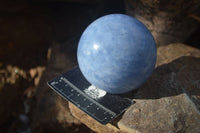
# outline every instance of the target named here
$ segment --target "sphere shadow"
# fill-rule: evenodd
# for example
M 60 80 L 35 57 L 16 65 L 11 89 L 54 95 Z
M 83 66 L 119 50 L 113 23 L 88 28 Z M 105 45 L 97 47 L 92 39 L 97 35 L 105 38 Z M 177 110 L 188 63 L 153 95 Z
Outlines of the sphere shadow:
M 137 89 L 133 91 L 123 94 L 121 94 L 122 97 L 126 97 L 132 99 L 159 99 L 165 97 L 175 96 L 181 94 L 181 93 L 185 93 L 189 96 L 195 95 L 199 96 L 200 94 L 200 58 L 198 58 L 190 56 L 185 56 L 180 58 L 179 58 L 167 64 L 162 65 L 156 68 L 152 75 L 151 76 L 147 81 L 147 82 Z

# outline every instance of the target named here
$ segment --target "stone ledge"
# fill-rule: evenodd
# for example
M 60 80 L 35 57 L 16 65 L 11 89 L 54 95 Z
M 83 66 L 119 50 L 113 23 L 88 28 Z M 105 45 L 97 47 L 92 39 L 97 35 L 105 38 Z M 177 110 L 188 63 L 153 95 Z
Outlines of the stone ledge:
M 52 50 L 50 59 L 45 72 L 41 79 L 36 96 L 37 105 L 35 108 L 33 123 L 34 131 L 59 131 L 72 131 L 71 126 L 81 128 L 81 130 L 87 130 L 80 124 L 82 123 L 94 131 L 99 132 L 112 132 L 116 133 L 121 132 L 127 132 L 129 133 L 140 132 L 199 132 L 200 130 L 200 101 L 200 50 L 183 44 L 172 44 L 165 46 L 160 46 L 158 49 L 158 55 L 156 69 L 146 83 L 136 90 L 125 95 L 137 102 L 129 108 L 122 116 L 113 122 L 106 125 L 101 125 L 86 114 L 60 97 L 47 86 L 46 82 L 63 73 L 73 68 L 76 64 L 76 57 L 63 49 L 62 49 L 60 45 L 52 45 Z
M 156 68 L 154 72 L 147 82 L 137 90 L 127 94 L 127 96 L 137 102 L 129 108 L 123 115 L 121 119 L 118 121 L 117 126 L 112 124 L 102 125 L 97 122 L 81 111 L 73 105 L 69 104 L 70 111 L 75 118 L 79 119 L 83 123 L 93 130 L 97 132 L 129 132 L 127 133 L 142 132 L 146 133 L 153 132 L 196 132 L 200 131 L 200 114 L 198 106 L 200 105 L 197 101 L 200 100 L 200 88 L 199 84 L 200 74 L 200 50 L 183 44 L 171 44 L 166 46 L 162 46 L 158 48 L 158 56 L 157 61 Z M 196 104 L 191 98 L 196 99 Z
M 79 120 L 93 130 L 93 131 L 105 133 L 107 132 L 112 133 L 118 133 L 121 131 L 118 128 L 113 125 L 109 123 L 107 125 L 103 125 L 99 123 L 95 120 L 89 116 L 85 113 L 80 110 L 75 106 L 73 104 L 69 103 L 69 108 L 73 116 Z

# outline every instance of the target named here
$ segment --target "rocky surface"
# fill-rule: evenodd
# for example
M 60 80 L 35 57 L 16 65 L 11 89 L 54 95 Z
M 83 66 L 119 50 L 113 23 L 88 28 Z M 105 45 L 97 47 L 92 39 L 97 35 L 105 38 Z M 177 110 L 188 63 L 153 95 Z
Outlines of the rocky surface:
M 170 97 L 161 98 L 158 100 L 148 99 L 150 100 L 136 100 L 136 104 L 130 108 L 129 109 L 123 116 L 123 118 L 119 121 L 118 125 L 121 131 L 131 132 L 129 133 L 138 132 L 146 133 L 153 132 L 190 132 L 194 133 L 200 131 L 200 127 L 198 126 L 200 123 L 199 119 L 200 119 L 199 113 L 194 105 L 190 100 L 186 94 L 183 93 L 176 96 Z
M 41 132 L 94 132 L 151 132 L 149 131 L 158 132 L 198 132 L 199 106 L 199 50 L 180 44 L 175 44 L 158 48 L 158 60 L 157 67 L 151 78 L 139 89 L 133 93 L 125 94 L 130 98 L 134 99 L 136 103 L 120 117 L 105 126 L 101 125 L 71 104 L 65 101 L 47 86 L 46 82 L 77 65 L 76 60 L 76 46 L 83 30 L 91 21 L 103 15 L 113 13 L 124 13 L 123 0 L 117 2 L 113 0 L 108 2 L 105 0 L 102 1 L 96 0 L 92 3 L 88 0 L 85 2 L 66 0 L 72 2 L 68 3 L 61 2 L 55 3 L 49 2 L 25 2 L 21 3 L 17 2 L 2 2 L 0 6 L 0 87 L 0 132 Z M 166 29 L 156 23 L 161 30 Z M 59 43 L 51 45 L 54 41 Z M 154 21 L 159 19 L 155 17 Z M 165 114 L 161 116 L 156 114 Z M 155 127 L 153 129 L 147 126 Z M 164 128 L 162 124 L 166 124 Z M 161 16 L 167 14 L 160 14 Z
M 67 71 L 74 67 L 76 64 L 76 59 L 71 55 L 65 53 L 68 53 L 64 50 L 60 48 L 67 44 L 60 45 L 58 44 L 54 44 L 49 50 L 50 58 L 46 70 L 43 75 L 37 88 L 36 97 L 36 104 L 34 107 L 35 109 L 32 114 L 33 114 L 33 120 L 32 127 L 33 132 L 92 132 L 77 119 L 72 116 L 69 110 L 68 103 L 67 101 L 66 101 L 47 86 L 47 81 L 51 80 L 62 73 Z
M 170 0 L 167 1 L 163 0 L 148 0 L 150 1 L 142 0 L 125 0 L 126 8 L 126 13 L 130 15 L 135 17 L 144 23 L 149 29 L 152 33 L 156 41 L 157 46 L 158 45 L 166 45 L 172 43 L 181 42 L 185 42 L 189 38 L 191 38 L 195 36 L 193 34 L 200 30 L 196 30 L 200 27 L 198 20 L 196 20 L 191 16 L 196 16 L 196 18 L 200 15 L 200 11 L 199 6 L 200 4 L 198 0 L 187 1 L 177 0 L 176 1 Z M 192 41 L 187 43 L 192 43 L 193 40 L 189 40 Z
M 123 115 L 121 119 L 104 126 L 101 125 L 92 119 L 73 105 L 69 104 L 70 112 L 78 119 L 83 123 L 93 130 L 97 132 L 131 132 L 129 133 L 138 132 L 199 132 L 200 130 L 199 126 L 200 122 L 199 102 L 200 90 L 199 82 L 200 76 L 200 50 L 181 44 L 171 44 L 167 46 L 162 46 L 158 48 L 158 57 L 157 66 L 154 72 L 148 81 L 142 86 L 137 90 L 125 95 L 137 102 L 129 108 Z M 117 125 L 113 124 L 117 122 Z
M 137 102 L 127 110 L 120 121 L 118 123 L 120 130 L 130 132 L 195 132 L 200 132 L 200 127 L 198 126 L 200 123 L 199 101 L 200 91 L 199 81 L 200 77 L 200 51 L 196 49 L 184 45 L 178 44 L 173 44 L 167 46 L 158 48 L 158 58 L 157 67 L 155 71 L 149 80 L 141 87 L 135 92 L 132 92 L 132 94 L 127 94 L 130 96 Z
M 6 132 L 9 127 L 13 122 L 14 120 L 18 118 L 18 113 L 23 112 L 23 96 L 21 95 L 29 85 L 31 81 L 26 79 L 29 78 L 27 73 L 23 70 L 17 67 L 14 67 L 10 65 L 7 66 L 0 66 L 0 119 L 0 131 L 5 132 Z
M 109 123 L 106 127 L 100 124 L 83 112 L 78 109 L 73 105 L 65 100 L 56 93 L 47 85 L 47 81 L 51 80 L 57 76 L 71 69 L 77 65 L 76 55 L 75 52 L 70 53 L 69 51 L 73 51 L 71 45 L 72 41 L 68 43 L 60 44 L 53 44 L 49 50 L 49 60 L 45 71 L 43 75 L 37 88 L 36 97 L 35 95 L 36 101 L 36 105 L 32 108 L 35 108 L 33 112 L 32 111 L 33 116 L 32 129 L 35 132 L 51 132 L 49 131 L 56 132 L 94 132 L 92 131 L 101 132 L 120 132 L 118 128 L 110 124 Z M 89 130 L 88 128 L 92 129 L 93 131 Z
M 118 133 L 121 131 L 118 128 L 109 123 L 105 126 L 97 122 L 97 121 L 90 117 L 85 113 L 78 109 L 77 108 L 77 107 L 70 103 L 69 102 L 69 107 L 70 111 L 75 118 L 76 118 L 86 125 L 91 129 L 94 131 L 104 133 Z
M 87 25 L 88 21 L 92 21 L 88 16 L 88 4 L 79 5 L 68 3 L 54 3 L 26 2 L 21 3 L 19 2 L 11 2 L 13 3 L 7 2 L 2 2 L 0 6 L 0 75 L 0 132 L 28 132 L 26 133 L 35 132 L 66 132 L 64 131 L 73 132 L 80 132 L 80 130 L 87 132 L 92 131 L 73 118 L 73 116 L 69 113 L 65 112 L 65 108 L 68 106 L 66 102 L 58 104 L 55 105 L 56 101 L 63 100 L 52 92 L 46 85 L 47 78 L 49 74 L 51 78 L 55 77 L 59 73 L 67 69 L 63 54 L 57 54 L 55 68 L 48 68 L 47 73 L 45 73 L 46 77 L 42 76 L 47 64 L 47 59 L 50 59 L 51 48 L 48 50 L 50 44 L 57 41 L 62 42 L 74 38 L 78 41 L 77 37 Z M 47 97 L 42 96 L 38 98 L 38 93 L 36 93 L 38 86 L 43 86 L 44 90 L 40 88 L 39 89 L 42 93 L 42 95 L 46 95 Z M 64 46 L 71 50 L 66 53 L 75 52 L 70 49 L 72 47 L 68 45 Z M 55 99 L 52 100 L 52 95 L 56 95 Z M 43 85 L 41 85 L 40 80 L 42 77 Z M 41 101 L 38 106 L 36 101 Z M 49 69 L 51 69 L 52 73 L 48 73 Z M 58 115 L 51 115 L 55 113 L 58 112 Z M 72 44 L 77 44 L 77 42 L 73 42 Z M 55 49 L 52 53 L 56 52 L 56 47 Z M 71 49 L 75 49 L 75 45 L 74 47 Z M 47 56 L 47 50 L 49 54 Z M 46 100 L 48 104 L 45 104 Z M 45 91 L 45 89 L 49 90 Z

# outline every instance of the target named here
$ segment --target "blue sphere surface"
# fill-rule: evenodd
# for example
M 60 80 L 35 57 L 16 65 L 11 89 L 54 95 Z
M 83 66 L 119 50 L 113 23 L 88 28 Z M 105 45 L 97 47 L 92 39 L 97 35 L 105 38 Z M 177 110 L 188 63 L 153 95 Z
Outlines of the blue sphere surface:
M 137 88 L 141 85 L 146 81 L 153 71 L 155 66 L 157 54 L 156 45 L 153 37 L 151 33 L 145 26 L 145 25 L 138 20 L 129 16 L 121 14 L 111 14 L 99 18 L 89 25 L 83 33 L 79 41 L 77 54 L 78 62 L 80 69 L 84 76 L 90 83 L 98 88 L 110 93 L 116 94 L 128 92 Z

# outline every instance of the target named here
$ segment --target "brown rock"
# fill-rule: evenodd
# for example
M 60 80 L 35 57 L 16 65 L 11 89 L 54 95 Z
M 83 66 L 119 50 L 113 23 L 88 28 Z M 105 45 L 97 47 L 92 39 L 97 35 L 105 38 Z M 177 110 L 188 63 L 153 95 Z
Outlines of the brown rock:
M 83 123 L 93 130 L 97 132 L 131 132 L 129 133 L 138 132 L 196 132 L 200 131 L 199 125 L 200 123 L 199 102 L 200 90 L 199 86 L 200 72 L 200 50 L 181 44 L 170 44 L 172 45 L 158 47 L 157 67 L 152 75 L 148 81 L 141 87 L 137 90 L 125 95 L 136 101 L 136 104 L 132 105 L 124 114 L 121 119 L 118 123 L 118 129 L 115 125 L 109 124 L 105 125 L 101 125 L 86 114 L 81 111 L 73 105 L 69 103 L 70 113 L 78 119 Z
M 196 49 L 187 45 L 182 44 L 178 43 L 173 43 L 175 44 L 171 44 L 167 46 L 164 46 L 158 47 L 157 53 L 158 57 L 157 55 L 157 60 L 156 67 L 157 67 L 164 64 L 171 62 L 174 60 L 179 58 L 183 56 L 187 56 L 200 57 L 200 54 L 199 49 Z
M 199 6 L 200 6 L 199 0 L 185 1 L 179 0 L 173 1 L 175 0 L 167 0 L 169 1 L 161 0 L 125 0 L 126 9 L 126 13 L 130 15 L 135 17 L 145 24 L 152 33 L 158 45 L 165 45 L 176 42 L 184 42 L 189 38 L 191 37 L 194 32 L 196 32 L 199 27 L 199 22 L 190 16 L 194 15 L 199 16 L 200 14 L 200 10 Z
M 62 51 L 61 48 L 62 45 L 55 44 L 53 45 L 52 45 L 51 49 L 53 49 L 51 53 L 51 57 L 44 73 L 41 78 L 40 82 L 37 88 L 36 97 L 36 105 L 33 107 L 34 109 L 33 113 L 32 111 L 33 116 L 33 120 L 32 127 L 34 132 L 42 132 L 40 133 L 47 132 L 89 132 L 91 131 L 78 120 L 72 116 L 69 110 L 68 103 L 68 102 L 58 95 L 52 90 L 48 87 L 46 83 L 50 80 L 72 68 L 76 65 L 76 62 L 72 56 L 67 54 L 67 52 Z
M 45 67 L 43 66 L 39 66 L 35 68 L 31 68 L 29 71 L 31 78 L 35 79 L 34 80 L 34 84 L 36 87 L 39 83 L 41 77 L 45 69 Z
M 122 116 L 119 120 L 115 120 L 117 125 L 112 122 L 112 124 L 102 125 L 80 110 L 72 104 L 66 101 L 54 92 L 44 83 L 49 80 L 70 69 L 77 64 L 74 56 L 66 54 L 67 52 L 62 51 L 60 45 L 52 45 L 51 57 L 49 63 L 38 87 L 36 98 L 38 104 L 35 111 L 33 128 L 37 132 L 47 132 L 50 128 L 52 132 L 57 130 L 61 131 L 71 130 L 72 126 L 85 131 L 87 128 L 80 124 L 83 123 L 88 127 L 94 131 L 99 132 L 148 132 L 196 132 L 200 131 L 199 124 L 200 126 L 200 117 L 199 102 L 200 90 L 199 86 L 200 72 L 200 50 L 181 44 L 171 44 L 166 46 L 162 46 L 158 48 L 158 55 L 156 68 L 153 74 L 145 84 L 136 90 L 125 95 L 130 98 L 131 98 L 137 102 L 129 108 Z
M 37 87 L 36 95 L 35 97 L 36 101 L 36 105 L 32 107 L 35 109 L 32 112 L 33 120 L 32 124 L 33 132 L 91 132 L 91 130 L 89 129 L 78 120 L 72 116 L 69 110 L 68 102 L 55 93 L 48 85 L 47 87 L 47 81 L 49 81 L 61 74 L 71 69 L 77 65 L 76 56 L 76 48 L 81 35 L 79 35 L 88 24 L 90 17 L 88 11 L 88 6 L 78 6 L 76 9 L 76 6 L 70 7 L 70 4 L 64 4 L 61 6 L 53 8 L 50 15 L 53 21 L 52 24 L 54 28 L 55 36 L 52 38 L 47 38 L 48 40 L 55 39 L 60 44 L 53 44 L 47 52 L 47 58 L 48 62 L 45 70 L 43 74 Z
M 199 109 L 200 101 L 199 103 L 200 89 L 199 83 L 200 75 L 200 50 L 180 44 L 171 44 L 171 45 L 159 47 L 158 50 L 158 58 L 157 67 L 152 75 L 148 81 L 141 87 L 137 90 L 131 93 L 127 94 L 135 100 L 136 104 L 132 105 L 125 113 L 122 118 L 118 123 L 118 125 L 121 131 L 132 132 L 192 132 L 200 132 L 200 107 Z
M 9 128 L 13 121 L 17 118 L 19 113 L 23 111 L 23 98 L 22 96 L 24 91 L 29 85 L 29 81 L 27 80 L 28 76 L 28 74 L 23 70 L 17 67 L 9 65 L 5 66 L 1 65 L 3 66 L 0 66 L 0 119 L 0 132 L 7 132 Z
M 135 132 L 141 132 L 145 133 L 154 132 L 196 132 L 200 131 L 200 126 L 199 128 L 200 120 L 199 122 L 200 117 L 199 113 L 196 109 L 193 103 L 189 100 L 187 95 L 183 93 L 176 96 L 170 97 L 166 97 L 159 99 L 140 100 L 136 100 L 136 104 L 133 106 L 129 108 L 123 116 L 123 117 L 118 123 L 118 125 L 121 131 L 124 131 L 132 133 Z M 139 112 L 134 112 L 135 109 L 142 110 Z
M 86 125 L 94 131 L 104 133 L 120 133 L 120 130 L 116 127 L 112 125 L 109 122 L 107 125 L 103 125 L 99 123 L 95 120 L 89 116 L 85 113 L 80 110 L 75 106 L 73 104 L 69 103 L 70 112 L 71 112 L 73 116 L 80 120 L 80 121 Z

